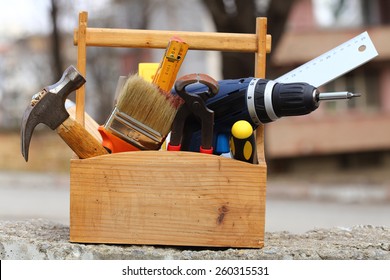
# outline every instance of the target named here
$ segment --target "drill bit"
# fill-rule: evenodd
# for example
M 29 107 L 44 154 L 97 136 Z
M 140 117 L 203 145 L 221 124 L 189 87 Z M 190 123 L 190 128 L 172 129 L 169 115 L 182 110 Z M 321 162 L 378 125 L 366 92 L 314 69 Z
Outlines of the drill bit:
M 320 101 L 326 101 L 342 99 L 350 99 L 361 96 L 361 94 L 357 93 L 347 92 L 349 91 L 345 91 L 341 92 L 329 92 L 319 93 L 317 96 L 317 100 Z

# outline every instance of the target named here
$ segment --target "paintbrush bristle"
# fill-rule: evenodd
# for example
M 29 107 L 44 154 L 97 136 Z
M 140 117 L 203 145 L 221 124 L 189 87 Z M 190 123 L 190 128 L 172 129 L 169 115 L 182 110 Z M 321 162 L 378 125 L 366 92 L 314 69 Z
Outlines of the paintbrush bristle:
M 137 75 L 132 75 L 127 80 L 120 93 L 116 107 L 120 112 L 124 113 L 165 136 L 169 133 L 179 105 L 181 103 L 174 97 L 172 97 L 170 93 L 165 93 L 159 90 L 157 86 L 145 80 L 141 77 Z

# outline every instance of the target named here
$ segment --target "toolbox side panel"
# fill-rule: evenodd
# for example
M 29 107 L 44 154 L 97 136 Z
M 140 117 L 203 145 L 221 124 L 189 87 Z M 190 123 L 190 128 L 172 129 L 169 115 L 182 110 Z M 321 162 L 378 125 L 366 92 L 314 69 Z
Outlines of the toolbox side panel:
M 243 247 L 262 248 L 264 243 L 266 164 L 255 165 L 217 156 L 187 152 L 143 151 L 120 153 L 80 160 L 71 160 L 70 227 L 70 241 L 85 243 L 104 243 L 227 247 Z

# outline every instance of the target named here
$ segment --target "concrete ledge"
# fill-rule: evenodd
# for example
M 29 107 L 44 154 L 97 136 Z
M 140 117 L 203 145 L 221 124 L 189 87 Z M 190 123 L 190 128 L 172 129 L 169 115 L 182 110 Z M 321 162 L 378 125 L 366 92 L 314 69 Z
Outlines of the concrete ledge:
M 280 259 L 379 259 L 390 260 L 390 228 L 368 226 L 357 226 L 349 228 L 316 229 L 300 235 L 292 234 L 285 232 L 265 233 L 265 247 L 261 249 L 239 249 L 223 248 L 219 249 L 155 246 L 110 245 L 98 244 L 78 244 L 69 242 L 69 227 L 43 220 L 17 221 L 0 221 L 0 259 L 12 259 L 16 260 L 27 259 L 54 259 L 58 260 L 69 259 L 77 260 L 82 259 L 171 259 L 195 260 L 199 259 L 203 260 L 212 259 L 267 259 L 271 260 Z

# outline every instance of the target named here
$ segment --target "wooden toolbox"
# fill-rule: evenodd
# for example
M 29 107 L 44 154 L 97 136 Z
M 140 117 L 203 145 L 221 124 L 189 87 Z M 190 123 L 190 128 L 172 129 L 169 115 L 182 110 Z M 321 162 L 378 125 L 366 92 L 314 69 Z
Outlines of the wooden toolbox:
M 264 158 L 264 147 L 263 126 L 257 129 L 257 148 L 259 164 L 251 164 L 219 156 L 188 152 L 146 151 L 129 152 L 112 154 L 85 159 L 72 159 L 70 173 L 70 242 L 196 246 L 261 248 L 264 244 L 265 208 L 266 196 L 266 164 Z M 266 18 L 257 18 L 257 34 L 212 33 L 94 28 L 87 27 L 87 12 L 80 12 L 79 25 L 74 34 L 74 42 L 78 49 L 78 70 L 86 76 L 86 50 L 88 46 L 115 47 L 160 48 L 165 49 L 168 41 L 173 35 L 177 35 L 189 44 L 190 49 L 247 52 L 253 52 L 256 61 L 255 76 L 261 78 L 265 76 L 266 53 L 271 50 L 271 36 L 266 34 L 267 24 Z M 84 104 L 85 86 L 76 91 L 76 118 L 80 123 L 84 123 Z

